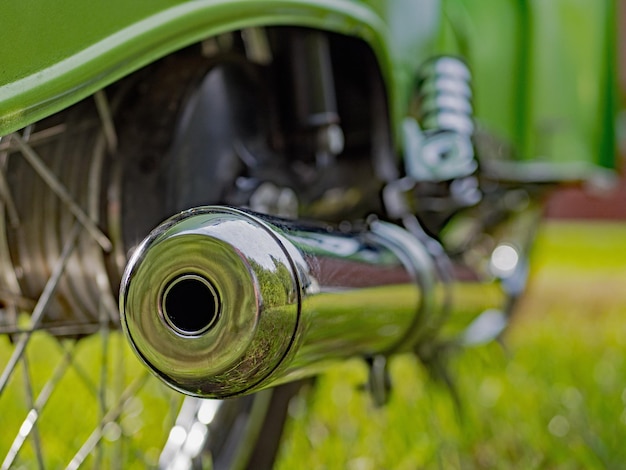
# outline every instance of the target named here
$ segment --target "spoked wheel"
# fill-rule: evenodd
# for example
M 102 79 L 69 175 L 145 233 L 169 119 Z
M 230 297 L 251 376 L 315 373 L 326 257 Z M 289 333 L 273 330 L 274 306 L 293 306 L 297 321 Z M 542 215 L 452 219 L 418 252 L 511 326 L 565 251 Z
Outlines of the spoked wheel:
M 173 423 L 179 398 L 163 388 L 145 385 L 155 381 L 136 363 L 120 332 L 111 269 L 107 266 L 118 247 L 111 235 L 102 229 L 106 205 L 103 198 L 111 188 L 106 175 L 112 171 L 111 158 L 115 135 L 110 134 L 108 139 L 93 99 L 61 114 L 4 139 L 2 145 L 3 214 L 1 218 L 0 263 L 2 270 L 2 308 L 0 315 L 0 363 L 3 367 L 0 379 L 0 405 L 3 429 L 0 445 L 2 468 L 37 464 L 41 467 L 77 467 L 86 462 L 96 466 L 123 466 L 133 460 L 149 465 L 158 459 L 163 422 Z M 98 99 L 104 116 L 110 113 L 110 105 L 101 94 Z M 154 407 L 166 413 L 155 419 L 142 411 Z M 146 439 L 142 444 L 134 439 L 141 435 Z
M 260 185 L 238 184 L 242 168 L 241 154 L 258 144 L 259 124 L 255 110 L 262 106 L 255 71 L 233 58 L 216 65 L 205 57 L 183 54 L 183 61 L 199 62 L 191 67 L 172 66 L 167 59 L 54 116 L 0 140 L 0 460 L 3 468 L 26 466 L 77 468 L 84 464 L 98 468 L 159 466 L 165 468 L 245 468 L 271 465 L 286 412 L 286 405 L 298 385 L 226 401 L 184 399 L 157 381 L 135 358 L 121 333 L 116 299 L 120 276 L 129 254 L 150 229 L 174 212 L 198 204 L 223 203 L 248 204 Z M 260 431 L 269 420 L 276 427 Z M 293 198 L 287 198 L 286 205 L 293 207 Z

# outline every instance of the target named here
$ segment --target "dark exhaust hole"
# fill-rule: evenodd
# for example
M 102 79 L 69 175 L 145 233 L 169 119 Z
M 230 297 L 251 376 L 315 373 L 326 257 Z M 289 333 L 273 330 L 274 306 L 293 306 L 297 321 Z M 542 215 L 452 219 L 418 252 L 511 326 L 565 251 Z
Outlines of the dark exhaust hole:
M 219 297 L 213 285 L 207 280 L 197 275 L 190 274 L 179 277 L 172 281 L 163 294 L 163 309 L 166 321 L 173 329 L 179 333 L 187 335 L 199 335 L 209 330 L 216 322 L 219 314 L 220 304 Z

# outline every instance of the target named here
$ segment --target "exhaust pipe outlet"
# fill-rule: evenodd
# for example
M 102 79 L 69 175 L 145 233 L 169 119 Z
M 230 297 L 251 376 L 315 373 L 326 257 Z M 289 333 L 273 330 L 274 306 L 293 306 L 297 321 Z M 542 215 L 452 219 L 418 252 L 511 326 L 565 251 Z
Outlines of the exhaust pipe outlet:
M 271 218 L 232 208 L 216 206 L 191 209 L 173 217 L 154 230 L 135 251 L 124 273 L 120 294 L 120 309 L 123 328 L 138 356 L 163 382 L 184 393 L 201 397 L 222 398 L 251 392 L 317 372 L 328 362 L 358 355 L 387 354 L 411 347 L 436 325 L 440 302 L 437 276 L 433 261 L 419 241 L 395 225 L 375 221 L 367 231 L 348 233 Z

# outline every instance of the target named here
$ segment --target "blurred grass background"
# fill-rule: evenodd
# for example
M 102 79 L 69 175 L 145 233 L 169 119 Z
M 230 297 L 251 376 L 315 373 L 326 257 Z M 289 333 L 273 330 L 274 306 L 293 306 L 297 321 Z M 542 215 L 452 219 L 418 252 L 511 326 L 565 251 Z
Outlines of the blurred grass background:
M 39 468 L 33 440 L 39 439 L 46 469 L 65 468 L 91 434 L 103 431 L 102 452 L 88 458 L 84 468 L 142 468 L 156 466 L 161 448 L 173 423 L 182 399 L 176 392 L 169 390 L 147 371 L 134 355 L 121 332 L 111 332 L 108 350 L 103 349 L 101 335 L 95 335 L 76 341 L 59 341 L 44 333 L 33 333 L 27 352 L 29 374 L 28 379 L 34 391 L 35 397 L 44 395 L 46 385 L 64 359 L 66 352 L 72 353 L 69 365 L 40 411 L 36 423 L 12 468 L 23 469 Z M 23 423 L 30 408 L 29 399 L 24 386 L 26 376 L 22 363 L 13 375 L 6 389 L 0 396 L 0 465 L 7 454 L 18 432 L 31 427 Z M 99 425 L 103 412 L 98 405 L 99 385 L 102 378 L 101 361 L 103 354 L 106 360 L 109 387 L 105 391 L 106 410 L 113 408 L 119 403 L 122 391 L 135 381 L 143 385 L 137 394 L 126 400 L 123 414 L 101 429 Z M 6 335 L 0 335 L 0 364 L 7 363 L 13 350 Z
M 542 226 L 533 254 L 530 285 L 502 342 L 472 348 L 452 357 L 449 366 L 462 402 L 458 410 L 447 388 L 431 379 L 414 357 L 396 357 L 391 364 L 393 391 L 389 405 L 377 410 L 363 389 L 367 371 L 360 360 L 339 365 L 318 379 L 316 386 L 293 401 L 277 467 L 282 470 L 305 469 L 617 469 L 626 468 L 626 223 L 550 221 Z M 93 430 L 100 411 L 92 405 L 93 393 L 101 372 L 92 366 L 103 352 L 98 336 L 78 342 L 78 359 L 63 380 L 64 387 L 52 395 L 41 415 L 39 432 L 46 437 L 43 445 L 48 468 L 62 468 Z M 123 468 L 143 468 L 155 464 L 181 398 L 151 378 L 122 416 L 123 430 L 132 440 L 119 439 L 121 428 L 113 424 L 104 430 L 106 446 L 111 448 L 104 461 L 88 461 L 89 465 L 104 468 L 115 464 L 116 456 L 124 454 Z M 0 456 L 6 453 L 29 408 L 23 389 L 24 374 L 17 372 L 7 392 L 0 396 Z M 38 343 L 29 356 L 34 388 L 39 391 L 64 353 L 62 346 L 47 336 L 35 334 L 32 341 Z M 122 337 L 114 336 L 109 372 L 123 366 L 124 384 L 145 373 Z M 33 447 L 27 443 L 21 454 L 22 468 L 37 468 Z M 624 210 L 623 200 L 601 201 L 590 212 L 597 217 L 599 209 Z M 6 363 L 12 350 L 5 335 L 0 336 L 0 364 Z M 620 67 L 621 105 L 625 107 L 626 67 Z M 119 395 L 120 389 L 107 391 L 109 403 Z M 626 63 L 626 48 L 620 48 L 621 63 Z M 625 24 L 626 8 L 620 8 L 621 24 Z M 584 119 L 593 119 L 594 113 L 582 114 Z M 571 206 L 580 214 L 577 200 Z
M 398 357 L 390 364 L 394 388 L 390 404 L 377 410 L 360 387 L 366 380 L 366 370 L 359 361 L 342 365 L 320 378 L 316 387 L 308 392 L 308 398 L 295 400 L 290 409 L 292 420 L 281 451 L 280 469 L 306 468 L 333 469 L 478 469 L 509 468 L 589 469 L 622 468 L 626 465 L 626 253 L 626 224 L 605 222 L 548 222 L 542 227 L 532 258 L 533 269 L 529 291 L 520 304 L 503 344 L 493 343 L 467 350 L 451 359 L 450 366 L 462 403 L 461 409 L 457 411 L 447 388 L 430 380 L 422 366 L 413 357 Z
M 290 418 L 277 465 L 278 469 L 491 469 L 495 468 L 534 469 L 623 469 L 626 461 L 626 251 L 626 224 L 605 222 L 549 222 L 542 226 L 533 254 L 530 286 L 503 341 L 469 349 L 451 357 L 449 366 L 463 405 L 457 409 L 447 388 L 431 379 L 414 357 L 395 357 L 390 366 L 394 389 L 389 405 L 377 410 L 362 387 L 367 378 L 364 363 L 356 360 L 336 367 L 317 380 L 317 385 L 290 403 Z M 93 429 L 99 412 L 92 402 L 92 392 L 101 372 L 92 366 L 103 352 L 98 336 L 77 342 L 77 360 L 41 414 L 39 429 L 49 469 L 65 465 Z M 88 467 L 108 468 L 119 457 L 122 468 L 145 468 L 155 464 L 181 398 L 151 378 L 122 416 L 122 427 L 113 424 L 105 428 L 106 453 L 101 461 L 90 458 Z M 23 374 L 17 373 L 8 392 L 0 396 L 0 456 L 5 454 L 25 416 L 28 401 L 22 390 Z M 34 335 L 38 344 L 28 355 L 35 390 L 40 389 L 65 350 L 47 335 Z M 113 336 L 108 371 L 123 366 L 125 384 L 144 373 L 121 336 Z M 32 445 L 27 444 L 20 455 L 23 468 L 37 467 Z M 0 363 L 7 361 L 11 348 L 6 342 L 0 343 Z M 120 393 L 114 389 L 107 391 L 109 402 Z M 132 439 L 119 439 L 121 430 Z

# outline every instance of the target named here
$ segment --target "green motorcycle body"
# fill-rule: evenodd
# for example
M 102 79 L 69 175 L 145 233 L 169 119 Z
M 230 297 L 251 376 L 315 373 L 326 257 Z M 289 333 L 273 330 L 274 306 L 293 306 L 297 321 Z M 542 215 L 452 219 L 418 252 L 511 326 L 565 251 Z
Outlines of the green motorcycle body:
M 132 2 L 67 0 L 52 2 L 10 0 L 0 5 L 0 135 L 8 134 L 72 104 L 170 52 L 219 33 L 251 27 L 286 25 L 307 27 L 357 37 L 366 42 L 375 54 L 386 85 L 390 124 L 399 149 L 402 118 L 408 114 L 417 68 L 429 57 L 445 54 L 461 55 L 473 71 L 475 116 L 480 129 L 485 129 L 500 142 L 516 150 L 508 157 L 521 172 L 531 168 L 545 168 L 559 180 L 580 179 L 600 168 L 614 167 L 613 127 L 615 92 L 615 54 L 614 0 L 533 0 L 137 0 Z
M 291 397 L 328 363 L 358 356 L 371 358 L 370 389 L 377 404 L 389 396 L 385 356 L 411 350 L 443 378 L 443 361 L 456 344 L 479 344 L 500 334 L 528 275 L 527 254 L 541 209 L 537 203 L 554 184 L 614 174 L 615 0 L 5 0 L 0 3 L 0 342 L 0 397 L 7 406 L 0 412 L 2 469 L 14 462 L 73 468 L 85 461 L 97 469 L 142 459 L 155 466 L 164 430 L 170 436 L 161 450 L 161 463 L 190 461 L 217 469 L 248 461 L 250 468 L 266 468 L 274 458 Z M 186 398 L 174 424 L 177 402 L 166 397 L 155 416 L 136 399 L 146 377 L 137 369 L 126 368 L 116 328 L 124 328 L 129 342 L 146 365 L 173 388 L 196 396 L 222 398 L 278 386 L 259 394 L 216 402 Z M 461 118 L 462 130 L 424 122 L 440 110 Z M 36 422 L 51 391 L 65 398 L 40 426 Z M 78 373 L 57 379 L 58 371 L 74 367 Z M 265 44 L 266 62 L 253 48 Z M 249 207 L 263 216 L 223 206 Z M 44 370 L 51 378 L 38 394 Z M 339 223 L 335 227 L 298 219 Z M 89 387 L 76 387 L 75 374 Z

